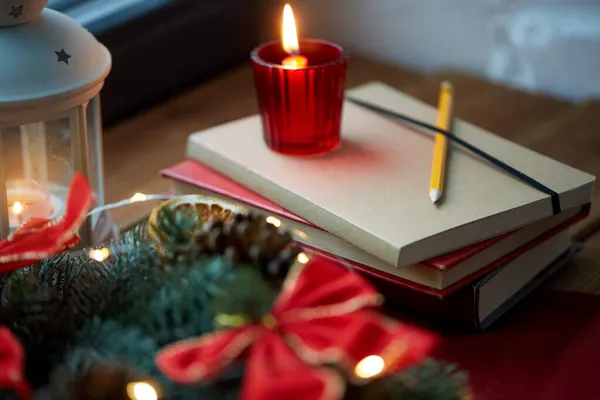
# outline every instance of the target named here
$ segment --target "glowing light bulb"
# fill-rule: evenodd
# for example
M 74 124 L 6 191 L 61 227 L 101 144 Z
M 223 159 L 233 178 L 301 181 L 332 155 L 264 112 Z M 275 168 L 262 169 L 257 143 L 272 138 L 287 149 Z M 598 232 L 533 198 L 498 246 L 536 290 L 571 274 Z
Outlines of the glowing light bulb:
M 309 259 L 310 260 L 308 256 L 304 253 L 303 254 L 302 252 L 297 255 L 297 258 L 296 258 L 299 263 L 304 264 L 308 263 Z
M 292 231 L 293 235 L 294 235 L 302 239 L 307 239 L 308 237 L 305 233 L 297 229 L 293 229 Z
M 127 392 L 130 399 L 135 400 L 158 400 L 158 394 L 155 388 L 150 384 L 146 382 L 135 382 L 127 385 Z
M 363 358 L 355 367 L 355 372 L 356 376 L 362 379 L 367 379 L 372 378 L 378 375 L 383 371 L 385 367 L 385 362 L 380 356 L 374 355 Z
M 24 204 L 18 201 L 15 201 L 12 206 L 12 210 L 13 214 L 17 215 L 21 215 L 24 209 Z
M 147 200 L 147 196 L 145 194 L 141 193 L 136 193 L 131 197 L 131 201 L 134 202 L 138 202 L 145 201 Z
M 88 252 L 88 256 L 92 259 L 96 261 L 101 262 L 105 260 L 110 256 L 110 252 L 108 248 L 101 248 L 99 249 L 93 249 Z
M 281 222 L 279 219 L 273 216 L 270 216 L 266 218 L 266 222 L 278 228 L 280 227 L 282 223 Z

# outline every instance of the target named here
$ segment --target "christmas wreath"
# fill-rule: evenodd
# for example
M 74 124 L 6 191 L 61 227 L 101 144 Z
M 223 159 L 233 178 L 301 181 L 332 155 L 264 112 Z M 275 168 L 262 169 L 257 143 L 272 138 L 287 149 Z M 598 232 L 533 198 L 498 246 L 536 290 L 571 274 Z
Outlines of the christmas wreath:
M 122 235 L 120 240 L 95 249 L 79 249 L 77 231 L 94 201 L 87 181 L 77 174 L 71 185 L 66 213 L 60 221 L 30 220 L 0 245 L 0 399 L 94 400 L 221 399 L 272 400 L 404 399 L 458 400 L 468 397 L 466 376 L 450 366 L 428 358 L 438 339 L 434 334 L 391 319 L 381 312 L 382 298 L 364 278 L 339 263 L 313 255 L 294 245 L 289 234 L 256 215 L 248 214 L 234 205 L 199 196 L 176 198 L 157 207 L 148 220 Z

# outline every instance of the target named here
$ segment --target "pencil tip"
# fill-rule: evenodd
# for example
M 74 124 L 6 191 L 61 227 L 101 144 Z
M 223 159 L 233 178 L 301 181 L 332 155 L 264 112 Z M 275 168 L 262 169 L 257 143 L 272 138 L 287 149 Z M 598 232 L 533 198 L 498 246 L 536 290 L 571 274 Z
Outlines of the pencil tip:
M 441 198 L 441 191 L 438 189 L 431 189 L 429 193 L 429 196 L 431 200 L 434 205 L 438 203 Z

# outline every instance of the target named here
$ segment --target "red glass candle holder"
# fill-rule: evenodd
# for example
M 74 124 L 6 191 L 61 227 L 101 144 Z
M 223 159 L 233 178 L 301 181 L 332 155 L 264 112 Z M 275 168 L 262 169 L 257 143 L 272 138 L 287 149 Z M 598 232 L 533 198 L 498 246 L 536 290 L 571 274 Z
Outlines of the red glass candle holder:
M 277 152 L 290 155 L 314 155 L 326 153 L 336 148 L 339 144 L 346 72 L 348 63 L 347 56 L 341 47 L 333 43 L 320 40 L 306 39 L 300 41 L 300 54 L 308 59 L 307 67 L 290 67 L 282 65 L 282 61 L 289 55 L 284 51 L 280 41 L 270 42 L 255 49 L 251 55 L 254 72 L 254 78 L 259 109 L 262 120 L 264 141 L 271 149 Z

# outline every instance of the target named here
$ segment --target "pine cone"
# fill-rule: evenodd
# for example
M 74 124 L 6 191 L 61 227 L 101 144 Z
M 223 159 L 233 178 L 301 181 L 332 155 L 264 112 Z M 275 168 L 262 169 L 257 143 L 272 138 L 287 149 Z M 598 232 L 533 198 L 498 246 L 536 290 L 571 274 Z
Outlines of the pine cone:
M 36 400 L 131 400 L 132 384 L 139 383 L 146 385 L 151 385 L 157 393 L 158 398 L 165 398 L 161 388 L 156 381 L 123 364 L 117 363 L 107 363 L 97 362 L 82 371 L 75 371 L 71 368 L 66 366 L 58 369 L 53 375 L 49 386 L 36 396 Z
M 264 217 L 254 214 L 237 214 L 234 218 L 227 221 L 214 220 L 203 223 L 201 228 L 196 235 L 196 243 L 200 245 L 204 254 L 209 255 L 221 254 L 228 258 L 232 263 L 251 263 L 257 265 L 266 278 L 284 278 L 293 264 L 301 250 L 295 246 L 291 246 L 292 238 L 289 232 L 282 231 L 266 221 Z

